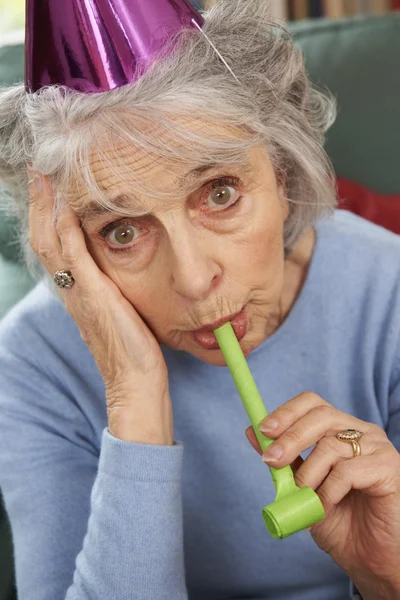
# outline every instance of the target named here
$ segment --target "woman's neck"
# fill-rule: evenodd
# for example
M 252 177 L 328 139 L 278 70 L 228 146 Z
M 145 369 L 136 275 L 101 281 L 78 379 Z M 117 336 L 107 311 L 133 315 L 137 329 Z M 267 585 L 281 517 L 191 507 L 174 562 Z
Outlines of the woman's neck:
M 274 333 L 286 319 L 300 293 L 304 283 L 315 247 L 316 235 L 314 228 L 310 228 L 303 235 L 297 243 L 295 247 L 285 261 L 284 270 L 284 281 L 281 295 L 275 311 L 271 314 L 268 320 L 268 328 L 267 333 L 268 337 Z

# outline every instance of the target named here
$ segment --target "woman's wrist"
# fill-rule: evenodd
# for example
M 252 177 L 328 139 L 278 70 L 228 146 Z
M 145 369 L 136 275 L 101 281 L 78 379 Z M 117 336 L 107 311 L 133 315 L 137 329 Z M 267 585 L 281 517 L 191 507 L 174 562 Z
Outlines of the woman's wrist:
M 168 395 L 156 402 L 148 397 L 140 400 L 140 402 L 136 396 L 134 405 L 127 402 L 118 402 L 108 404 L 108 429 L 111 435 L 123 441 L 135 443 L 172 446 L 174 443 L 174 432 L 171 401 Z
M 111 424 L 109 421 L 108 429 L 110 434 L 114 437 L 126 442 L 147 444 L 171 446 L 174 444 L 173 437 L 167 433 L 165 434 L 159 432 L 145 431 L 142 429 L 138 430 L 138 428 L 131 427 L 130 423 L 120 422 Z

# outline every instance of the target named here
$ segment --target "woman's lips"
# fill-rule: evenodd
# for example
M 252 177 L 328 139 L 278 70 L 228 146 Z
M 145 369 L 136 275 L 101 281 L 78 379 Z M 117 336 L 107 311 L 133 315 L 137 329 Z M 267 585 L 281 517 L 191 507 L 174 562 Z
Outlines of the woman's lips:
M 217 349 L 219 348 L 217 340 L 213 332 L 213 330 L 221 326 L 229 320 L 239 342 L 244 337 L 247 332 L 248 326 L 248 320 L 247 318 L 246 305 L 240 312 L 234 315 L 220 319 L 212 324 L 206 326 L 200 329 L 190 332 L 195 342 L 206 349 Z

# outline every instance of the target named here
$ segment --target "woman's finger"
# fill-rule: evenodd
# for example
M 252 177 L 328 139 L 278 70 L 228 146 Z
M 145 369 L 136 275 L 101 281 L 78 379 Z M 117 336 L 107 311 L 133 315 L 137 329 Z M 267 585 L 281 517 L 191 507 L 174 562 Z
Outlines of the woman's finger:
M 310 392 L 304 392 L 289 400 L 272 412 L 264 419 L 260 427 L 260 431 L 266 434 L 270 437 L 276 438 L 285 430 L 315 407 L 324 405 L 334 410 L 332 406 L 317 394 Z
M 77 215 L 69 205 L 65 204 L 59 214 L 55 224 L 55 228 L 60 240 L 62 252 L 62 263 L 57 269 L 65 269 L 71 271 L 76 282 L 78 288 L 82 291 L 88 287 L 93 291 L 100 282 L 101 273 L 97 265 L 91 256 L 88 250 L 82 229 Z M 71 290 L 68 290 L 69 295 Z
M 47 186 L 43 187 L 44 182 L 42 176 L 34 171 L 28 166 L 27 170 L 29 187 L 29 238 L 31 246 L 49 272 L 53 274 L 56 269 L 55 265 L 60 265 L 62 251 L 60 241 L 52 223 L 52 212 L 54 200 L 52 190 L 49 190 Z
M 295 478 L 298 471 L 304 462 L 303 458 L 300 456 L 298 456 L 290 465 L 295 476 Z M 301 487 L 303 486 L 298 486 Z
M 261 457 L 262 454 L 262 450 L 260 445 L 258 441 L 254 430 L 252 426 L 249 426 L 245 431 L 246 436 L 252 446 Z
M 324 437 L 335 436 L 337 432 L 348 428 L 361 429 L 365 434 L 374 429 L 381 431 L 381 436 L 386 437 L 385 433 L 376 426 L 360 420 L 346 413 L 337 410 L 329 405 L 322 404 L 312 409 L 282 433 L 279 437 L 268 449 L 264 454 L 265 460 L 268 464 L 280 467 L 289 464 L 302 452 L 311 447 Z
M 296 482 L 299 487 L 308 486 L 315 490 L 320 486 L 333 468 L 342 461 L 351 459 L 354 457 L 352 445 L 338 440 L 333 437 L 325 437 L 321 439 L 296 472 Z M 362 456 L 369 456 L 384 446 L 380 437 L 371 433 L 361 438 L 360 443 L 362 447 Z M 385 443 L 390 445 L 390 442 Z
M 34 172 L 28 171 L 30 179 L 30 189 L 31 199 L 30 203 L 31 233 L 31 245 L 50 274 L 53 276 L 57 270 L 70 270 L 76 282 L 73 288 L 67 290 L 59 289 L 65 300 L 73 298 L 77 294 L 79 289 L 81 293 L 86 289 L 92 293 L 102 284 L 102 273 L 88 251 L 85 238 L 77 215 L 66 202 L 58 214 L 55 224 L 53 220 L 54 194 L 49 178 Z
M 338 410 L 317 394 L 310 392 L 305 392 L 291 399 L 271 413 L 264 419 L 260 427 L 260 431 L 269 437 L 276 439 L 311 411 L 318 408 L 319 412 L 319 416 L 323 422 L 332 422 L 337 419 L 338 414 L 344 415 L 344 423 L 342 429 L 353 427 L 360 429 L 365 422 Z M 350 420 L 354 425 L 349 424 Z
M 328 476 L 320 487 L 316 490 L 327 512 L 333 507 L 339 504 L 352 489 L 362 491 L 376 497 L 383 497 L 398 493 L 396 486 L 398 486 L 399 459 L 395 450 L 388 447 L 382 448 L 370 455 L 362 455 L 350 460 L 341 461 L 333 467 Z
M 252 426 L 249 426 L 245 431 L 246 436 L 252 446 L 261 457 L 262 455 L 262 450 L 260 445 L 258 441 L 254 430 Z M 304 462 L 301 456 L 298 456 L 290 465 L 295 474 Z

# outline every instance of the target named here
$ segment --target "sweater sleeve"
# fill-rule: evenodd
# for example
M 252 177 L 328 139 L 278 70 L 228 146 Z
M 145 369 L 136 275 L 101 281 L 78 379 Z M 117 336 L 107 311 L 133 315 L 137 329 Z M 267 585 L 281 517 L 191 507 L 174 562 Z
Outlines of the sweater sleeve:
M 0 485 L 12 531 L 18 600 L 101 600 L 115 598 L 119 600 L 187 600 L 184 571 L 181 481 L 183 445 L 161 446 L 124 442 L 112 436 L 106 427 L 102 432 L 100 452 L 92 427 L 77 400 L 38 367 L 39 361 L 24 359 L 0 343 Z
M 177 443 L 171 447 L 129 443 L 116 439 L 104 428 L 98 472 L 91 494 L 91 511 L 87 530 L 82 549 L 77 558 L 73 582 L 66 596 L 66 600 L 117 598 L 123 600 L 133 599 L 142 600 L 166 599 L 187 600 L 184 573 L 181 492 L 181 473 L 183 444 Z

